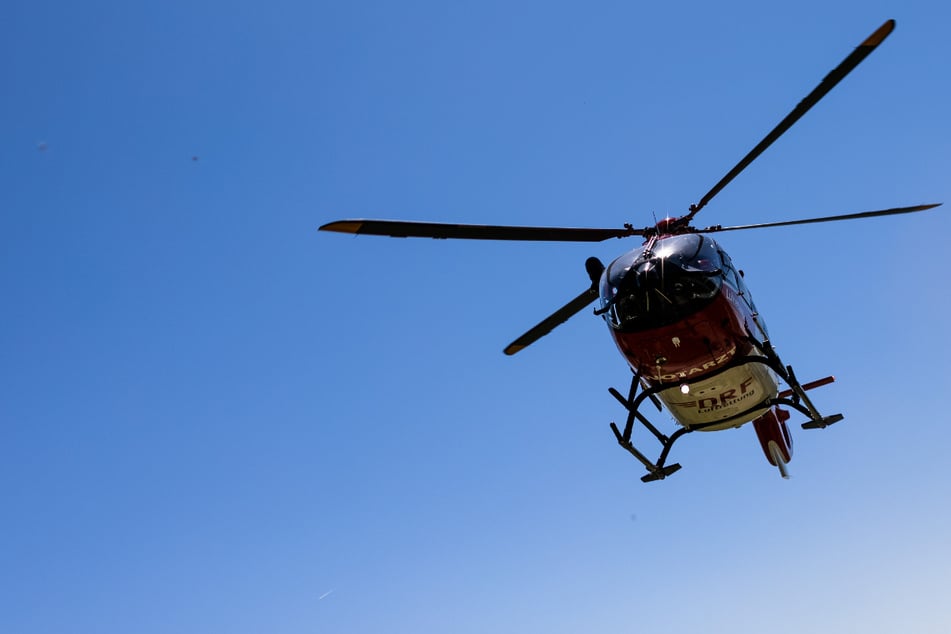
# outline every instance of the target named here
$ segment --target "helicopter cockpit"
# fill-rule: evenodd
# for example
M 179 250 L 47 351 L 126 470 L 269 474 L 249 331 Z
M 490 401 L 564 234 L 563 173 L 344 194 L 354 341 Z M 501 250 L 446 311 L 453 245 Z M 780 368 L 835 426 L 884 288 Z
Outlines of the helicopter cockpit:
M 607 268 L 600 282 L 601 309 L 598 311 L 613 328 L 623 331 L 641 331 L 668 325 L 676 322 L 708 305 L 717 294 L 722 283 L 724 265 L 716 242 L 702 234 L 683 234 L 652 241 L 614 260 Z

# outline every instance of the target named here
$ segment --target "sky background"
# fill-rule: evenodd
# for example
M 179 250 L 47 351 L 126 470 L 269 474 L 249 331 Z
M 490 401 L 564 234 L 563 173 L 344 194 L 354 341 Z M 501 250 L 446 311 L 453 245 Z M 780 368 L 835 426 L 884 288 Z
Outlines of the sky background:
M 512 359 L 501 348 L 586 287 L 585 257 L 612 259 L 637 242 L 572 245 L 396 240 L 317 233 L 318 225 L 341 218 L 375 217 L 454 222 L 583 226 L 648 225 L 695 202 L 839 62 L 887 18 L 897 19 L 896 31 L 823 101 L 702 211 L 698 224 L 744 224 L 951 200 L 949 6 L 939 2 L 502 2 L 69 2 L 36 0 L 9 4 L 0 23 L 0 171 L 0 351 L 0 631 L 12 633 L 251 633 L 769 631 L 947 632 L 951 627 L 951 531 L 948 405 L 948 206 L 913 216 L 724 234 L 718 238 L 745 275 L 781 355 L 804 381 L 834 373 L 838 382 L 812 394 L 819 409 L 847 417 L 828 430 L 803 432 L 794 416 L 795 453 L 788 482 L 766 463 L 751 428 L 684 437 L 670 457 L 685 467 L 667 481 L 644 485 L 640 465 L 618 448 L 607 423 L 625 415 L 606 387 L 627 388 L 630 376 L 603 323 L 586 311 Z

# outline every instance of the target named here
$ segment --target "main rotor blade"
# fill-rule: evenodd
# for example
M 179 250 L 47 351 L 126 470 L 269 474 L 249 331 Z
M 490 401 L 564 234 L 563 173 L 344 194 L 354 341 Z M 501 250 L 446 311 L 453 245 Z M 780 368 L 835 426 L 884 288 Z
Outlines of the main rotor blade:
M 554 313 L 507 346 L 504 350 L 505 355 L 513 355 L 549 333 L 558 326 L 593 302 L 598 296 L 597 288 L 593 285 Z
M 896 208 L 874 211 L 870 211 L 848 214 L 796 220 L 723 227 L 718 225 L 697 230 L 701 233 L 707 233 L 738 230 L 760 228 L 784 226 L 815 223 L 865 218 L 919 212 L 938 207 L 942 203 Z
M 875 49 L 894 29 L 895 21 L 890 19 L 883 24 L 823 79 L 817 87 L 810 93 L 756 146 L 734 167 L 697 203 L 691 206 L 689 214 L 684 218 L 689 221 L 716 195 L 822 98 Z
M 409 237 L 493 240 L 589 242 L 598 242 L 613 238 L 645 235 L 645 230 L 635 229 L 629 225 L 618 229 L 590 228 L 539 227 L 476 225 L 381 220 L 354 219 L 334 221 L 321 226 L 318 230 L 355 234 L 366 234 L 405 238 Z

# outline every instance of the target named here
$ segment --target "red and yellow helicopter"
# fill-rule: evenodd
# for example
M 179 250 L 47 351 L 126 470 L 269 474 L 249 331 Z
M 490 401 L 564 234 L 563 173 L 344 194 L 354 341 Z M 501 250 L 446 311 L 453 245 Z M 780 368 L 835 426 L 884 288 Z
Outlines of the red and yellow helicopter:
M 623 430 L 610 423 L 618 443 L 645 466 L 644 482 L 661 480 L 680 469 L 680 464 L 666 464 L 672 445 L 685 433 L 733 428 L 752 422 L 767 460 L 786 478 L 793 442 L 786 423 L 792 409 L 807 417 L 803 429 L 824 428 L 843 419 L 842 414 L 822 415 L 805 392 L 834 381 L 833 376 L 803 384 L 777 354 L 742 276 L 728 255 L 709 233 L 864 218 L 918 212 L 937 207 L 940 203 L 752 225 L 693 227 L 691 221 L 714 197 L 863 60 L 893 31 L 896 22 L 888 20 L 865 40 L 818 84 L 799 104 L 682 217 L 668 217 L 649 227 L 595 228 L 500 226 L 378 220 L 341 220 L 322 225 L 319 230 L 384 236 L 495 240 L 593 242 L 632 236 L 644 237 L 644 243 L 605 266 L 594 256 L 584 263 L 591 286 L 505 348 L 508 356 L 519 352 L 598 299 L 594 313 L 605 319 L 616 345 L 634 373 L 627 396 L 612 387 L 609 391 L 628 411 Z M 640 410 L 648 399 L 661 412 L 664 406 L 681 427 L 668 436 L 660 431 Z M 637 422 L 661 443 L 660 455 L 653 461 L 632 444 L 631 436 Z

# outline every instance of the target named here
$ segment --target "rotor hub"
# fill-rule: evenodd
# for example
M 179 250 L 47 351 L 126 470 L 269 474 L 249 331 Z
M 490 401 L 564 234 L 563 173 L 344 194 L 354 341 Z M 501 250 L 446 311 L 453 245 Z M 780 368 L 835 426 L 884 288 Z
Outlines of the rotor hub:
M 666 217 L 656 223 L 655 228 L 657 235 L 671 235 L 680 233 L 684 225 L 684 218 L 678 217 Z

